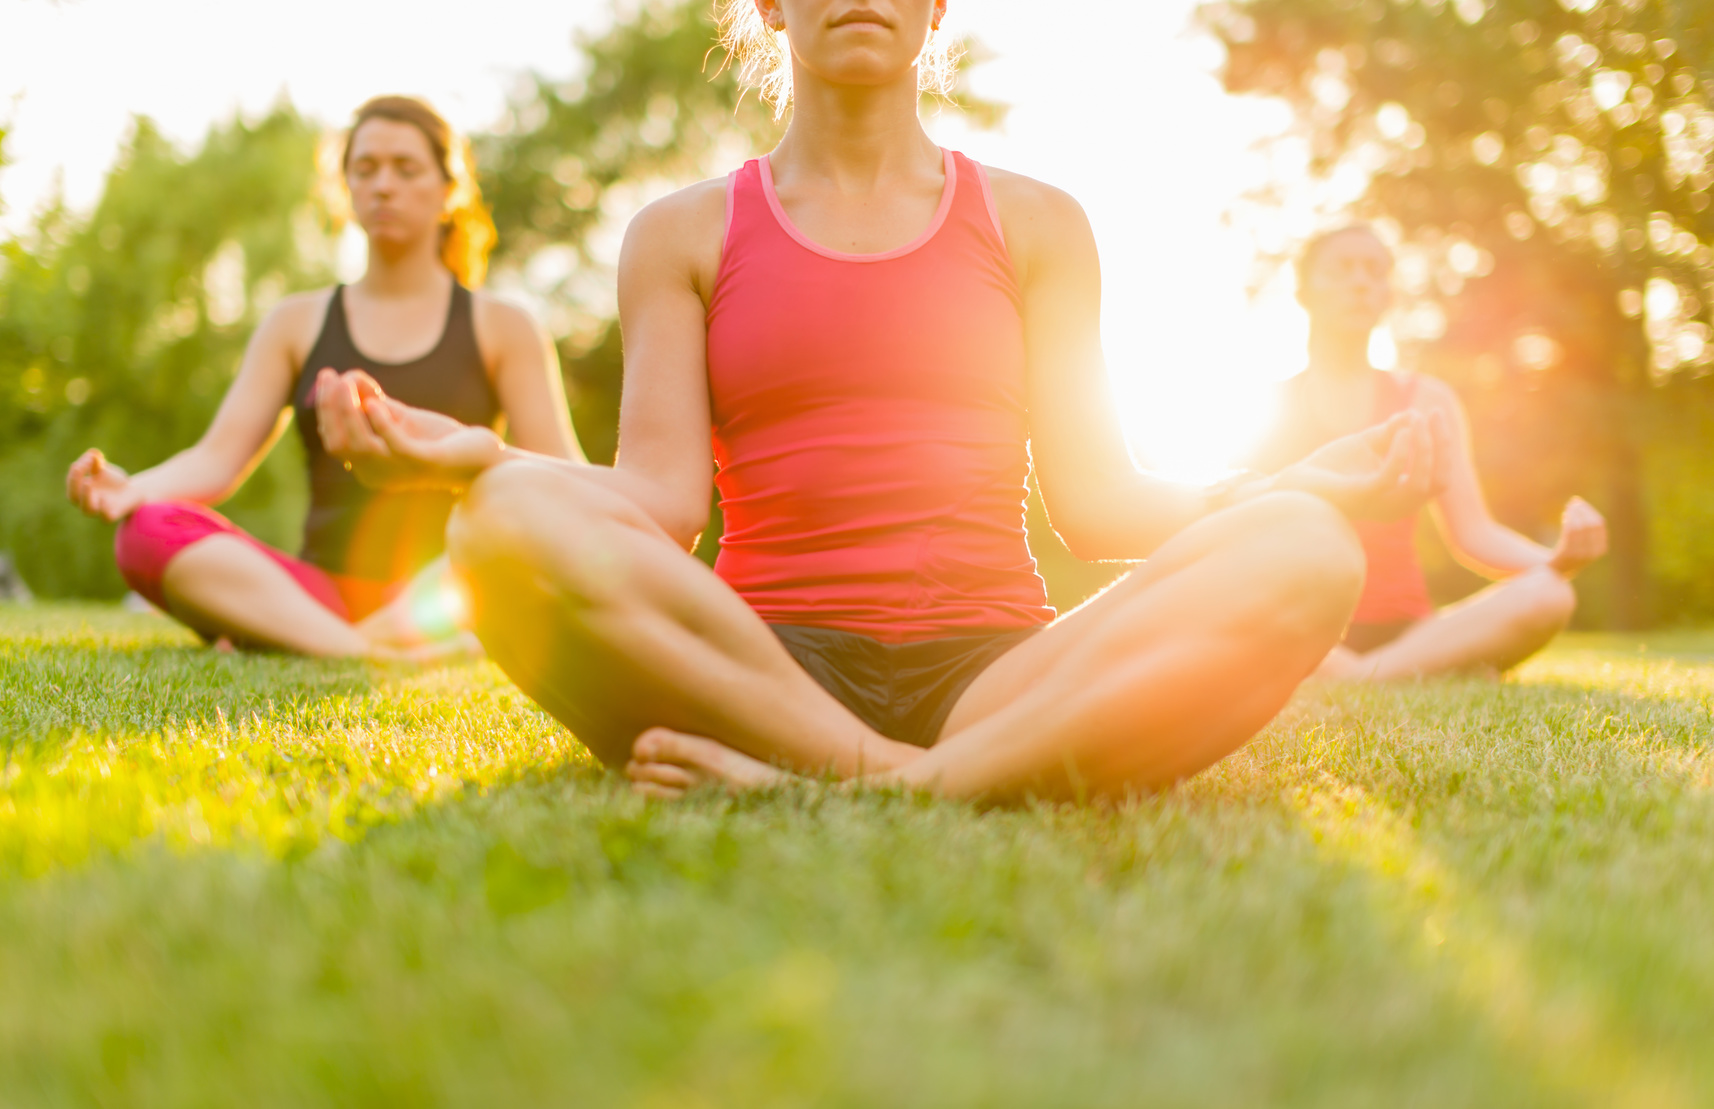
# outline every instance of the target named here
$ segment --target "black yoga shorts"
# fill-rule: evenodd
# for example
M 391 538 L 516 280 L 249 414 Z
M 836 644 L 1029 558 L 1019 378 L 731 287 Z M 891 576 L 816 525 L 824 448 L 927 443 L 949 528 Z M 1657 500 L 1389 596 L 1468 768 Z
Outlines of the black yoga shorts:
M 985 668 L 1040 628 L 887 645 L 868 636 L 833 629 L 790 625 L 769 625 L 791 655 L 827 691 L 873 729 L 888 738 L 926 748 L 933 745 L 960 695 Z

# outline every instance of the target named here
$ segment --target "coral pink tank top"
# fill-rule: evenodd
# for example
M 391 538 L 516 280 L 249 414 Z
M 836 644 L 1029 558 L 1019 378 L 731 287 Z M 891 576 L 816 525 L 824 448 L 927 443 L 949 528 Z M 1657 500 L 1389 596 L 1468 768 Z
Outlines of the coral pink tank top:
M 1367 578 L 1352 621 L 1356 624 L 1388 624 L 1419 621 L 1435 612 L 1415 547 L 1416 515 L 1389 521 L 1358 520 L 1353 522 L 1367 557 Z M 1336 437 L 1334 432 L 1320 423 L 1307 402 L 1305 374 L 1286 382 L 1282 410 L 1273 435 L 1258 451 L 1253 464 L 1264 471 L 1275 472 L 1307 456 Z M 1368 427 L 1379 424 L 1412 406 L 1418 379 L 1409 373 L 1377 372 L 1374 405 Z
M 1415 514 L 1397 520 L 1387 521 L 1362 520 L 1353 522 L 1366 554 L 1367 570 L 1365 585 L 1352 620 L 1355 624 L 1412 622 L 1432 615 L 1435 611 L 1418 558 L 1415 541 L 1417 518 Z M 1382 372 L 1377 383 L 1375 412 L 1371 427 L 1411 407 L 1417 384 L 1413 375 Z
M 1019 294 L 985 174 L 977 163 L 947 150 L 943 198 L 929 228 L 914 243 L 881 254 L 849 255 L 814 244 L 792 225 L 775 193 L 768 161 L 752 160 L 730 177 L 724 252 L 707 316 L 707 357 L 719 494 L 726 525 L 715 570 L 769 623 L 829 627 L 894 643 L 1026 628 L 1054 617 L 1026 541 L 1024 510 L 1028 469 L 1024 343 Z

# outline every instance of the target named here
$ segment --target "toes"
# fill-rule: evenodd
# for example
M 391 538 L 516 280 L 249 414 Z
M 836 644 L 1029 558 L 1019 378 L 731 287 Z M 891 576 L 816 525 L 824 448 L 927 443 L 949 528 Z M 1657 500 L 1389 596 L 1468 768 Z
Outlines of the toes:
M 641 762 L 672 763 L 692 767 L 710 767 L 725 748 L 713 741 L 655 726 L 643 732 L 633 746 L 633 758 Z
M 646 784 L 686 791 L 701 783 L 701 778 L 685 768 L 668 763 L 633 760 L 627 764 L 626 775 L 636 785 Z
M 686 791 L 656 784 L 652 782 L 633 782 L 631 786 L 633 793 L 648 798 L 663 800 L 679 800 L 684 797 Z
M 694 784 L 713 779 L 733 788 L 746 789 L 764 787 L 783 781 L 785 776 L 779 770 L 713 740 L 656 727 L 642 733 L 633 746 L 633 764 L 680 767 Z

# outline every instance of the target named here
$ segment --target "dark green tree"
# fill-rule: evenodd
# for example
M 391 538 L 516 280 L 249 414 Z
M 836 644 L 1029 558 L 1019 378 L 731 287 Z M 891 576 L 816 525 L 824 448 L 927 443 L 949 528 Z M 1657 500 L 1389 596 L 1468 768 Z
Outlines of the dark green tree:
M 1708 325 L 1714 293 L 1714 219 L 1708 196 L 1714 177 L 1714 10 L 1699 0 L 1219 0 L 1202 5 L 1199 18 L 1227 47 L 1224 82 L 1231 92 L 1279 97 L 1293 108 L 1297 127 L 1281 141 L 1304 144 L 1312 176 L 1368 180 L 1350 214 L 1391 222 L 1403 238 L 1404 336 L 1419 364 L 1458 386 L 1472 412 L 1484 474 L 1501 515 L 1537 533 L 1547 532 L 1562 496 L 1581 486 L 1608 512 L 1614 540 L 1605 593 L 1592 607 L 1623 627 L 1648 620 L 1651 566 L 1650 537 L 1683 525 L 1648 510 L 1671 490 L 1671 476 L 1652 466 L 1664 397 L 1704 391 L 1693 382 L 1714 360 Z M 1678 608 L 1689 600 L 1664 579 L 1661 599 Z

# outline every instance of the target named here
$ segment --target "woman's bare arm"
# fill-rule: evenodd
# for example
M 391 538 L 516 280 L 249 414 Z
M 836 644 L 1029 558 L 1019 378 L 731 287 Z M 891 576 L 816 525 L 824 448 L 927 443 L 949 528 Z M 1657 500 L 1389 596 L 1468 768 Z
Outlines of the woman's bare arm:
M 292 296 L 272 310 L 251 336 L 237 375 L 223 399 L 210 426 L 195 445 L 132 477 L 106 462 L 99 451 L 85 452 L 68 473 L 68 496 L 85 511 L 115 521 L 140 504 L 169 500 L 188 500 L 215 505 L 230 496 L 261 461 L 288 424 L 291 394 L 308 336 L 312 337 L 329 295 L 326 291 Z
M 1064 192 L 1015 174 L 990 171 L 1003 229 L 1022 295 L 1028 377 L 1032 462 L 1054 529 L 1074 554 L 1086 560 L 1133 560 L 1147 557 L 1167 539 L 1225 502 L 1205 488 L 1170 482 L 1137 469 L 1124 440 L 1100 347 L 1100 270 L 1093 233 L 1080 206 Z M 1354 515 L 1403 514 L 1419 505 L 1430 489 L 1433 443 L 1428 424 L 1413 416 L 1339 443 L 1274 477 L 1247 485 L 1242 495 L 1289 489 L 1317 493 Z
M 1172 535 L 1207 512 L 1207 497 L 1200 487 L 1167 482 L 1140 471 L 1132 459 L 1119 423 L 1100 344 L 1100 265 L 1093 233 L 1079 204 L 1062 191 L 1018 175 L 990 169 L 990 178 L 1023 301 L 1032 464 L 1056 533 L 1078 557 L 1091 560 L 1143 558 Z
M 1450 387 L 1434 378 L 1420 377 L 1416 401 L 1418 407 L 1437 414 L 1452 429 L 1451 446 L 1441 457 L 1440 494 L 1432 506 L 1436 522 L 1454 557 L 1468 568 L 1490 578 L 1506 578 L 1546 564 L 1568 576 L 1606 551 L 1605 521 L 1586 502 L 1576 499 L 1566 508 L 1561 543 L 1552 549 L 1533 541 L 1494 519 L 1486 502 L 1474 464 L 1473 443 L 1464 408 Z

